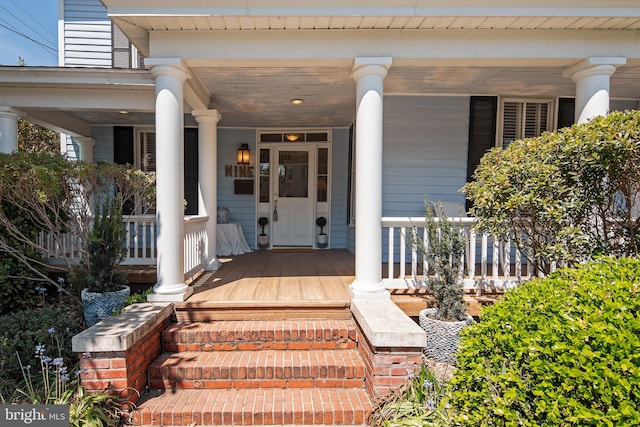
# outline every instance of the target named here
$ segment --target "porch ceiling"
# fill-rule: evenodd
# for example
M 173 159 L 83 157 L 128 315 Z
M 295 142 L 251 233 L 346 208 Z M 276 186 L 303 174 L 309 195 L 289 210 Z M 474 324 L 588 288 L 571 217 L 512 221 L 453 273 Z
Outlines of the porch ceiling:
M 210 95 L 209 107 L 218 109 L 222 115 L 220 127 L 348 127 L 353 123 L 355 111 L 355 83 L 350 76 L 351 64 L 333 64 L 329 66 L 235 66 L 231 67 L 205 66 L 202 62 L 190 64 L 191 74 Z M 48 79 L 43 69 L 31 69 L 33 78 L 15 77 L 22 71 L 14 67 L 10 73 L 0 69 L 0 100 L 26 99 L 25 104 L 11 105 L 26 112 L 43 123 L 47 123 L 47 111 L 63 112 L 74 120 L 83 122 L 87 125 L 153 125 L 155 120 L 153 109 L 153 81 L 146 71 L 136 71 L 133 82 L 118 81 L 113 84 L 114 74 L 104 69 L 106 80 L 100 83 L 98 76 L 87 82 L 68 83 L 79 70 L 68 71 L 71 78 L 44 85 L 41 81 Z M 385 82 L 385 96 L 451 95 L 456 96 L 483 95 L 498 95 L 510 97 L 536 97 L 575 96 L 575 83 L 561 75 L 570 63 L 544 67 L 520 66 L 438 66 L 432 63 L 410 64 L 400 62 L 391 66 Z M 640 100 L 640 67 L 633 63 L 620 67 L 612 77 L 611 92 L 613 98 Z M 304 105 L 292 105 L 289 101 L 294 98 L 304 98 Z M 186 126 L 196 126 L 196 122 L 186 113 L 185 122 Z M 50 72 L 58 77 L 60 68 Z M 119 110 L 128 110 L 129 114 L 121 114 Z M 107 97 L 115 93 L 113 100 Z

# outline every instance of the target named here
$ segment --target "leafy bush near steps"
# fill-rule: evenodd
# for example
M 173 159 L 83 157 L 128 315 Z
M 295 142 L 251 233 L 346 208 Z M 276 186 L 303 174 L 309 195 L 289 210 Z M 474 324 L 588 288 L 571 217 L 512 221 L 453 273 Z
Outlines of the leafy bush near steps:
M 36 356 L 35 349 L 38 344 L 46 345 L 46 352 L 52 357 L 63 357 L 72 367 L 78 359 L 71 349 L 71 338 L 82 330 L 81 326 L 73 319 L 68 316 L 61 310 L 52 308 L 42 308 L 19 311 L 0 317 L 0 383 L 8 385 L 13 381 L 18 382 L 23 379 L 16 353 L 18 353 L 23 365 L 39 366 Z
M 463 334 L 456 372 L 453 379 L 449 403 L 454 425 L 482 426 L 628 426 L 640 424 L 640 259 L 602 259 L 574 270 L 564 269 L 546 279 L 533 280 L 506 294 L 504 300 L 487 309 L 479 323 L 466 329 Z

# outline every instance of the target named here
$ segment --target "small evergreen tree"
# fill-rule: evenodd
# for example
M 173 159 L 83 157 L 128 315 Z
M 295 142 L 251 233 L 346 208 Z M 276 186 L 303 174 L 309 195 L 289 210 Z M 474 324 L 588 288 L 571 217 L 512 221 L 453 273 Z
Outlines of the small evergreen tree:
M 441 205 L 437 218 L 435 209 L 430 203 L 426 202 L 426 230 L 427 240 L 426 244 L 414 230 L 411 234 L 410 242 L 417 246 L 419 252 L 427 261 L 430 271 L 425 273 L 426 288 L 431 291 L 435 300 L 434 307 L 438 310 L 437 319 L 447 321 L 459 321 L 466 320 L 466 306 L 463 300 L 464 292 L 461 278 L 462 260 L 465 242 L 460 229 L 449 222 Z

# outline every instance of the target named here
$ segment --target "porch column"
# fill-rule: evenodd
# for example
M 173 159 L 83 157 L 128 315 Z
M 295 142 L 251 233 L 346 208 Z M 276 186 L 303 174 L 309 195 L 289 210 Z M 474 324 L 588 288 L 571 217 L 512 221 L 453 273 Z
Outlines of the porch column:
M 217 123 L 222 118 L 217 110 L 193 110 L 192 114 L 198 123 L 198 148 L 199 152 L 198 177 L 198 213 L 209 217 L 206 224 L 207 244 L 207 263 L 204 270 L 215 271 L 221 266 L 217 256 L 216 238 L 217 216 Z
M 352 74 L 357 86 L 356 101 L 356 129 L 355 133 L 356 149 L 356 171 L 355 244 L 355 280 L 350 287 L 352 298 L 390 298 L 382 279 L 382 187 L 383 121 L 383 81 L 392 62 L 390 57 L 376 58 L 360 57 L 355 59 Z
M 615 71 L 618 65 L 626 64 L 626 58 L 622 57 L 589 57 L 571 67 L 564 72 L 563 76 L 571 78 L 576 84 L 575 122 L 579 124 L 584 123 L 597 116 L 603 116 L 609 113 L 610 99 L 610 77 Z
M 94 153 L 95 139 L 88 137 L 76 137 L 72 138 L 78 143 L 80 149 L 79 158 L 82 161 L 89 163 L 93 162 Z
M 160 59 L 152 58 L 146 60 L 145 64 L 150 68 L 156 84 L 155 122 L 156 136 L 156 212 L 158 230 L 157 241 L 158 256 L 157 261 L 157 282 L 153 289 L 154 293 L 148 297 L 148 301 L 183 301 L 193 292 L 184 282 L 184 140 L 183 82 L 188 78 L 187 71 L 179 58 Z
M 0 152 L 5 153 L 10 153 L 18 150 L 18 121 L 21 116 L 18 111 L 10 107 L 4 106 L 0 106 Z

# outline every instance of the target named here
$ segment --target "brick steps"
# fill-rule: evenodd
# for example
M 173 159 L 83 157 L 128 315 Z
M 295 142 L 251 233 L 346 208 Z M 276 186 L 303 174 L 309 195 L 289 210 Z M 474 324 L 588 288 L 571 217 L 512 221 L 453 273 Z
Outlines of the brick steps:
M 357 349 L 357 329 L 352 319 L 348 319 L 304 320 L 220 321 L 169 325 L 162 333 L 164 352 L 148 368 L 150 391 L 141 398 L 132 414 L 132 424 L 140 426 L 157 425 L 169 426 L 198 425 L 344 425 L 363 424 L 372 408 L 371 400 L 365 388 L 365 366 Z
M 139 402 L 139 409 L 133 413 L 132 425 L 154 426 L 159 425 L 165 426 L 260 425 L 362 425 L 371 409 L 371 403 L 368 394 L 362 389 L 337 389 L 244 389 L 222 390 L 157 390 L 145 396 L 146 401 Z
M 259 351 L 231 352 L 227 351 L 213 352 L 184 352 L 162 355 L 149 367 L 150 387 L 155 388 L 248 388 L 261 387 L 266 388 L 279 387 L 363 387 L 365 374 L 363 364 L 358 354 L 352 350 L 326 350 L 322 351 L 306 350 L 265 350 Z
M 277 321 L 221 321 L 206 323 L 175 324 L 168 327 L 163 333 L 163 345 L 165 351 L 211 351 L 264 350 L 268 349 L 279 350 L 290 349 L 294 350 L 309 349 L 343 349 L 356 347 L 356 329 L 352 320 L 335 320 L 299 320 Z

